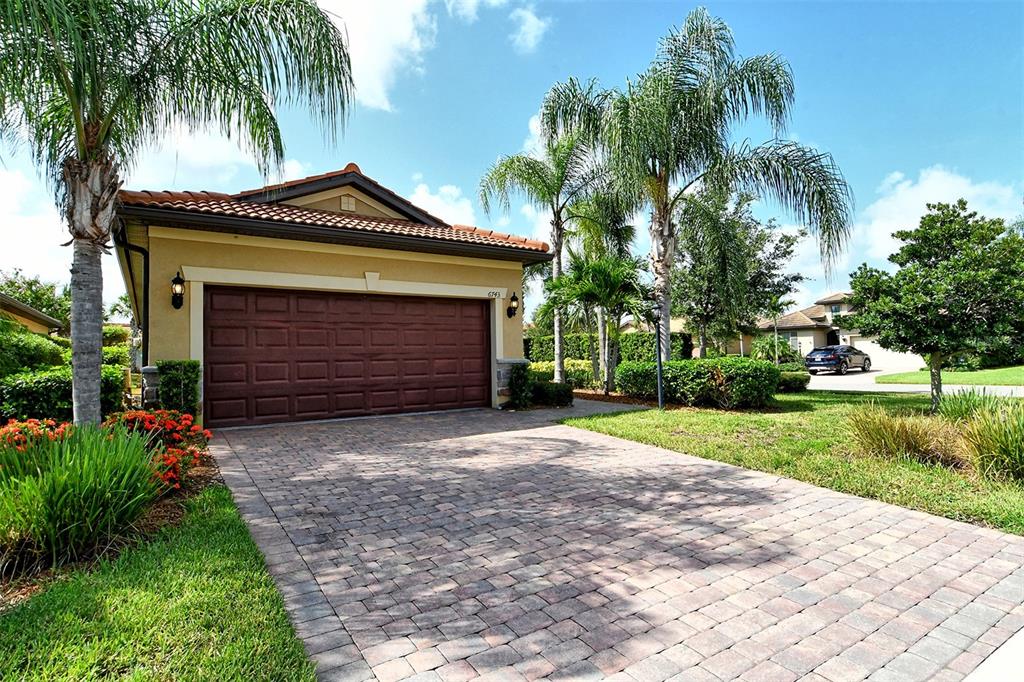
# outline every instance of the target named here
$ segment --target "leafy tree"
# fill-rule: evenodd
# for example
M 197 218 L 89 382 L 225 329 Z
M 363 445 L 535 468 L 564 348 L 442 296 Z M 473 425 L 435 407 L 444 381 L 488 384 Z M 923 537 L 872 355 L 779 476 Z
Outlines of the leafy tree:
M 37 276 L 28 277 L 21 270 L 16 268 L 10 271 L 0 271 L 0 293 L 5 294 L 50 316 L 61 321 L 63 330 L 68 331 L 70 324 L 71 298 L 70 287 L 54 282 L 43 281 Z
M 598 176 L 595 168 L 590 162 L 591 147 L 583 136 L 575 133 L 567 133 L 562 135 L 547 135 L 544 141 L 544 153 L 542 159 L 523 153 L 503 157 L 490 167 L 480 181 L 479 197 L 485 212 L 490 213 L 493 204 L 497 202 L 503 212 L 508 213 L 510 209 L 510 196 L 516 193 L 522 194 L 533 207 L 551 212 L 551 246 L 554 256 L 551 273 L 554 279 L 563 273 L 563 249 L 566 225 L 571 219 L 568 210 L 570 205 L 586 196 Z M 556 308 L 552 312 L 554 333 L 555 381 L 564 381 L 564 367 L 562 311 Z
M 191 129 L 214 128 L 240 141 L 265 174 L 284 160 L 284 147 L 275 109 L 280 105 L 307 105 L 329 134 L 334 135 L 350 103 L 352 83 L 345 37 L 313 0 L 167 0 L 36 0 L 0 2 L 0 137 L 25 145 L 53 188 L 69 227 L 73 252 L 71 313 L 74 417 L 78 423 L 100 421 L 101 328 L 103 319 L 101 256 L 110 239 L 118 191 L 124 171 L 177 124 Z
M 793 80 L 788 64 L 776 54 L 737 58 L 732 33 L 726 24 L 699 7 L 689 14 L 680 29 L 671 31 L 661 42 L 657 58 L 647 71 L 620 90 L 602 90 L 594 80 L 583 84 L 574 79 L 554 86 L 541 112 L 545 130 L 574 130 L 599 137 L 619 187 L 650 213 L 651 261 L 664 334 L 669 332 L 671 300 L 670 275 L 677 249 L 676 209 L 691 188 L 706 186 L 744 191 L 774 199 L 797 216 L 817 236 L 826 263 L 840 251 L 850 231 L 852 198 L 844 178 L 830 155 L 777 137 L 758 146 L 729 143 L 733 128 L 746 122 L 753 115 L 764 115 L 777 136 L 784 131 L 793 99 Z
M 897 231 L 893 235 L 904 244 L 888 259 L 900 269 L 891 273 L 862 264 L 851 276 L 852 296 L 847 300 L 855 312 L 842 322 L 843 327 L 858 329 L 863 335 L 876 335 L 881 346 L 897 351 L 918 353 L 926 357 L 930 372 L 932 410 L 937 410 L 942 391 L 941 372 L 942 361 L 952 354 L 974 348 L 994 337 L 1017 335 L 1024 331 L 1024 237 L 1008 228 L 1002 219 L 988 219 L 968 210 L 966 201 L 962 199 L 953 204 L 930 204 L 917 229 Z
M 672 274 L 672 315 L 684 317 L 698 336 L 699 356 L 705 357 L 709 338 L 724 341 L 752 328 L 758 318 L 769 313 L 773 301 L 791 292 L 804 276 L 785 272 L 803 233 L 782 234 L 773 221 L 762 223 L 751 213 L 752 195 L 740 195 L 731 199 L 726 193 L 706 191 L 687 196 L 678 208 L 680 229 L 677 262 Z

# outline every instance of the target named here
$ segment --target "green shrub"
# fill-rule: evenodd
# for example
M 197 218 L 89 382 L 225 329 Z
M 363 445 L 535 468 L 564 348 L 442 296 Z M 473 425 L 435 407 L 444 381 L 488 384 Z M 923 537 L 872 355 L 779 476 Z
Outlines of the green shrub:
M 671 361 L 663 365 L 663 387 L 666 402 L 694 406 L 716 406 L 728 409 L 744 407 L 758 407 L 767 404 L 777 389 L 780 373 L 772 364 L 747 358 L 727 357 L 723 358 Z M 615 375 L 620 391 L 629 396 L 647 399 L 657 399 L 656 362 L 620 364 Z
M 963 466 L 965 461 L 960 438 L 954 427 L 944 420 L 922 415 L 895 415 L 876 405 L 867 405 L 851 412 L 849 419 L 854 442 L 861 453 L 891 459 L 909 459 L 928 464 L 939 464 L 947 466 Z
M 571 406 L 573 403 L 573 390 L 572 386 L 566 383 L 560 383 L 540 381 L 532 383 L 532 403 L 536 405 L 559 407 Z
M 0 377 L 20 372 L 54 366 L 61 364 L 63 360 L 60 346 L 45 336 L 17 329 L 0 333 Z
M 594 352 L 597 352 L 598 343 L 596 335 L 578 334 L 564 334 L 563 339 L 563 354 L 565 359 L 590 359 L 590 347 L 588 340 L 592 341 Z M 541 362 L 554 360 L 554 336 L 536 336 L 530 338 L 528 359 Z
M 199 400 L 200 392 L 201 368 L 200 362 L 193 360 L 157 361 L 159 380 L 159 401 L 163 409 L 173 410 L 198 416 L 200 410 Z
M 775 338 L 773 333 L 769 333 L 756 337 L 751 344 L 750 357 L 756 359 L 768 361 L 775 361 Z M 786 340 L 780 338 L 778 342 L 778 358 L 779 364 L 788 363 L 799 363 L 803 366 L 803 358 L 798 351 L 791 346 Z
M 145 434 L 128 432 L 121 427 L 112 430 L 89 426 L 79 426 L 54 439 L 45 436 L 33 438 L 23 445 L 0 441 L 0 572 L 54 565 L 85 558 L 135 521 L 147 504 L 157 497 L 159 488 L 152 464 L 152 455 Z
M 508 409 L 524 409 L 529 407 L 531 398 L 531 381 L 529 367 L 526 363 L 513 365 L 510 369 L 509 388 L 509 399 L 503 406 Z
M 1024 482 L 1024 403 L 1017 401 L 1007 401 L 995 408 L 982 409 L 965 425 L 963 438 L 968 455 L 980 473 L 991 478 L 1011 478 Z
M 107 365 L 121 367 L 131 367 L 131 354 L 130 347 L 124 344 L 108 346 L 102 348 L 102 364 Z
M 57 335 L 52 335 L 45 338 L 47 338 L 59 346 L 63 349 L 70 350 L 72 345 L 71 339 L 69 337 Z
M 810 375 L 805 371 L 796 372 L 788 371 L 782 371 L 780 377 L 778 388 L 778 392 L 783 393 L 790 393 L 801 392 L 806 390 L 810 380 Z
M 644 362 L 653 361 L 655 357 L 656 333 L 637 331 L 623 334 L 619 337 L 620 357 L 622 362 Z M 688 333 L 674 332 L 670 334 L 671 343 L 671 359 L 676 360 L 691 359 L 693 350 L 692 339 Z
M 72 371 L 70 367 L 58 367 L 53 369 L 16 374 L 0 379 L 0 420 L 17 419 L 44 419 L 69 420 L 73 417 L 72 388 Z M 118 368 L 104 365 L 101 369 L 101 408 L 104 415 L 120 411 L 123 406 L 123 372 Z
M 942 394 L 938 410 L 940 415 L 950 421 L 957 422 L 967 422 L 982 410 L 995 410 L 1005 403 L 1006 399 L 987 393 L 983 389 L 979 392 L 972 388 L 968 390 L 951 394 Z
M 102 332 L 102 342 L 103 346 L 121 345 L 127 343 L 129 339 L 130 333 L 129 329 L 125 327 L 117 325 L 103 325 Z
M 806 365 L 802 360 L 798 362 L 789 362 L 779 363 L 778 367 L 781 372 L 806 372 Z
M 566 382 L 575 388 L 590 388 L 597 384 L 593 376 L 593 367 L 590 360 L 566 359 L 564 365 Z M 535 381 L 554 381 L 554 361 L 546 362 L 531 362 L 529 366 L 531 378 Z

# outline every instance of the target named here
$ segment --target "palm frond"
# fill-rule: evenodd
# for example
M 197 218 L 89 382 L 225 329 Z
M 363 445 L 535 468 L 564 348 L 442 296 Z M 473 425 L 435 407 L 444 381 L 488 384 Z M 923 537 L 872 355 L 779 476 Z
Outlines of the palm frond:
M 551 207 L 557 197 L 558 189 L 558 182 L 555 171 L 544 161 L 525 154 L 517 154 L 500 158 L 496 163 L 489 168 L 481 180 L 479 188 L 479 200 L 486 213 L 491 214 L 492 206 L 496 201 L 502 212 L 509 213 L 511 194 L 522 193 L 532 204 L 542 207 Z

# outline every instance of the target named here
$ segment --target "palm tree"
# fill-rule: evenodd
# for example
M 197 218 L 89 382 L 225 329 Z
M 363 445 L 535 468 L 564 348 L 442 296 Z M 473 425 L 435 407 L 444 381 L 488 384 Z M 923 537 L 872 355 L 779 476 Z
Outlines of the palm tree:
M 789 210 L 817 236 L 826 265 L 841 250 L 851 228 L 852 197 L 843 176 L 829 154 L 776 138 L 757 146 L 729 143 L 732 128 L 754 115 L 764 115 L 777 135 L 783 133 L 793 99 L 792 75 L 787 63 L 776 54 L 736 58 L 732 33 L 726 24 L 700 8 L 691 11 L 680 29 L 671 31 L 661 42 L 657 58 L 647 71 L 628 83 L 624 90 L 603 90 L 593 81 L 582 83 L 573 79 L 552 88 L 541 115 L 545 131 L 577 130 L 586 135 L 598 135 L 621 190 L 650 211 L 651 260 L 663 334 L 669 333 L 671 300 L 670 273 L 676 250 L 677 226 L 673 218 L 676 208 L 691 189 L 706 185 L 771 197 Z
M 31 0 L 0 4 L 0 136 L 27 147 L 39 168 L 47 177 L 67 220 L 73 247 L 71 320 L 74 418 L 79 424 L 100 421 L 101 326 L 103 317 L 101 255 L 107 248 L 116 211 L 116 197 L 125 171 L 177 124 L 190 129 L 212 128 L 239 140 L 265 175 L 284 160 L 284 148 L 274 106 L 304 103 L 332 138 L 348 107 L 353 86 L 345 38 L 313 0 L 205 0 L 201 3 L 182 0 Z
M 611 183 L 604 181 L 587 197 L 569 207 L 569 214 L 573 220 L 567 231 L 567 240 L 579 249 L 582 259 L 590 261 L 608 257 L 630 258 L 632 244 L 635 238 L 635 227 L 628 222 L 628 204 L 616 191 Z M 601 369 L 606 366 L 606 355 L 608 348 L 608 323 L 603 306 L 597 306 L 595 315 L 598 332 L 598 354 L 592 357 L 595 382 L 601 378 Z
M 784 314 L 785 310 L 795 303 L 784 295 L 774 296 L 769 304 L 767 312 L 771 317 L 773 321 L 774 347 L 774 362 L 777 366 L 779 362 L 778 346 L 779 344 L 778 327 L 778 318 Z
M 568 213 L 568 207 L 586 195 L 599 175 L 599 171 L 591 162 L 591 147 L 580 134 L 568 132 L 560 135 L 552 135 L 545 138 L 543 159 L 522 153 L 503 157 L 490 167 L 481 180 L 479 190 L 480 201 L 485 211 L 490 214 L 493 202 L 497 202 L 506 215 L 510 209 L 510 195 L 520 193 L 537 209 L 551 211 L 551 245 L 553 252 L 552 276 L 556 278 L 563 273 L 562 253 L 566 225 L 571 219 Z M 564 364 L 562 311 L 556 307 L 554 311 L 554 337 L 555 381 L 564 381 Z
M 623 315 L 628 313 L 638 320 L 647 318 L 649 314 L 649 291 L 641 280 L 640 274 L 642 267 L 638 259 L 607 256 L 594 260 L 581 262 L 578 266 L 550 282 L 545 306 L 561 307 L 576 306 L 601 308 L 606 311 L 608 322 L 607 348 L 604 353 L 604 393 L 614 390 L 614 370 L 618 363 L 618 349 L 619 329 Z

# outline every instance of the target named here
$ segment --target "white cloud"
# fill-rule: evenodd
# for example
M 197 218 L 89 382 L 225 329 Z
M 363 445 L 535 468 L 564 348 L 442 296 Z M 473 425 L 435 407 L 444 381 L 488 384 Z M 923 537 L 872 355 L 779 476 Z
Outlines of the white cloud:
M 540 114 L 538 113 L 531 116 L 528 122 L 528 134 L 523 143 L 522 147 L 522 151 L 527 154 L 541 158 L 544 154 L 544 149 L 543 142 L 541 137 L 542 133 Z
M 0 241 L 5 246 L 0 251 L 0 270 L 9 271 L 19 267 L 27 276 L 38 276 L 45 281 L 69 282 L 72 253 L 71 246 L 61 246 L 70 239 L 64 220 L 41 181 L 18 169 L 0 169 Z M 103 294 L 106 304 L 112 303 L 125 290 L 116 259 L 111 255 L 105 255 L 102 259 L 104 285 Z
M 1012 219 L 1022 212 L 1022 187 L 991 181 L 978 182 L 939 165 L 920 170 L 915 180 L 898 171 L 887 174 L 876 190 L 877 199 L 858 212 L 847 251 L 837 258 L 834 264 L 832 281 L 826 279 L 816 240 L 812 237 L 802 243 L 789 270 L 805 274 L 808 278 L 793 296 L 799 306 L 804 307 L 831 292 L 848 289 L 848 273 L 863 261 L 878 267 L 894 267 L 886 260 L 901 244 L 892 235 L 893 231 L 916 228 L 927 209 L 925 204 L 939 202 L 950 203 L 962 198 L 968 202 L 969 208 L 986 217 Z M 795 231 L 798 227 L 789 225 L 782 229 Z
M 899 242 L 892 237 L 892 231 L 915 228 L 926 211 L 926 204 L 939 202 L 950 203 L 962 198 L 967 201 L 970 209 L 990 218 L 1012 218 L 1021 213 L 1021 190 L 1013 186 L 991 181 L 977 182 L 939 165 L 921 170 L 916 181 L 899 172 L 893 172 L 886 176 L 875 192 L 880 196 L 863 211 L 857 221 L 853 242 L 854 247 L 861 243 L 865 248 L 864 256 L 874 259 L 884 259 L 899 248 Z
M 206 131 L 192 132 L 177 130 L 168 134 L 161 143 L 141 155 L 141 162 L 129 170 L 124 181 L 125 188 L 154 190 L 165 189 L 193 189 L 222 188 L 232 182 L 240 172 L 253 172 L 257 169 L 252 157 L 240 148 L 237 143 L 218 133 Z
M 348 37 L 356 100 L 365 106 L 389 111 L 393 108 L 388 95 L 399 75 L 405 71 L 422 72 L 424 54 L 433 47 L 437 31 L 436 18 L 428 9 L 428 0 L 389 0 L 385 2 L 367 2 L 363 0 L 318 0 L 318 4 L 332 16 Z
M 482 5 L 492 8 L 501 6 L 506 4 L 507 0 L 443 0 L 449 14 L 457 17 L 468 23 L 474 22 L 478 17 L 478 8 Z
M 541 240 L 550 243 L 551 222 L 552 216 L 551 211 L 547 209 L 540 210 L 529 204 L 525 204 L 520 207 L 520 212 L 528 221 L 530 228 L 530 234 L 531 238 Z
M 412 203 L 451 224 L 475 225 L 476 221 L 474 209 L 471 200 L 463 195 L 461 189 L 454 185 L 441 185 L 436 193 L 431 192 L 430 188 L 426 183 L 421 183 L 416 186 L 412 196 L 408 198 Z
M 534 52 L 552 23 L 551 17 L 539 17 L 532 7 L 519 7 L 510 13 L 509 18 L 516 24 L 516 28 L 509 36 L 515 49 L 522 54 Z
M 281 182 L 299 179 L 310 175 L 311 165 L 295 159 L 287 159 L 282 166 L 281 171 L 275 181 Z

